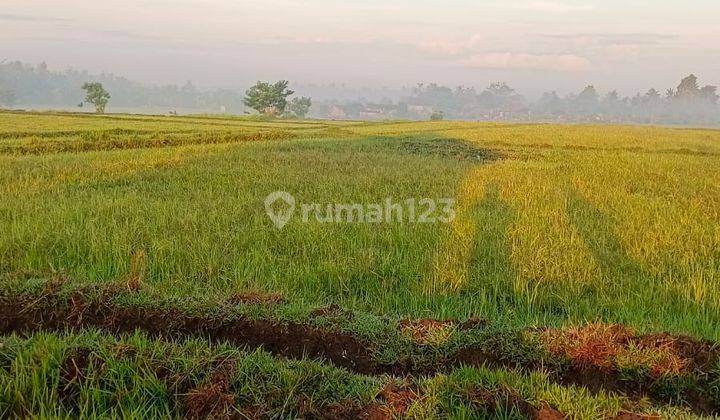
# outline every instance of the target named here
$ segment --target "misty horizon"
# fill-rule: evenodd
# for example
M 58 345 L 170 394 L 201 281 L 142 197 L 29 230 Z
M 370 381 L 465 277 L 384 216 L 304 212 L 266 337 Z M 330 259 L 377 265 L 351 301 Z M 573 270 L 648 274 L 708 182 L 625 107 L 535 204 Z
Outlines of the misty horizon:
M 676 0 L 632 2 L 579 0 L 449 2 L 415 1 L 378 2 L 373 0 L 343 4 L 322 0 L 296 2 L 279 0 L 265 1 L 194 0 L 145 2 L 112 0 L 101 5 L 83 0 L 70 0 L 61 5 L 45 0 L 34 0 L 5 6 L 0 14 L 0 58 L 31 63 L 45 62 L 56 71 L 74 67 L 94 74 L 111 73 L 152 85 L 183 84 L 188 80 L 204 88 L 245 88 L 258 80 L 290 80 L 297 86 L 344 86 L 348 89 L 412 88 L 418 82 L 484 87 L 496 81 L 507 82 L 531 100 L 549 89 L 565 95 L 592 84 L 600 91 L 618 90 L 622 95 L 677 85 L 678 79 L 693 72 L 710 85 L 720 85 L 720 49 L 713 40 L 720 38 L 720 4 L 707 0 L 694 1 L 692 6 Z
M 689 71 L 678 75 L 668 86 L 651 86 L 646 89 L 637 87 L 624 90 L 610 86 L 604 89 L 599 85 L 590 81 L 581 84 L 576 88 L 565 90 L 550 86 L 536 86 L 532 94 L 524 91 L 507 79 L 501 79 L 490 80 L 485 84 L 460 83 L 456 84 L 444 84 L 435 80 L 420 80 L 403 85 L 391 86 L 353 86 L 346 83 L 329 82 L 325 84 L 319 83 L 301 83 L 291 77 L 280 78 L 279 80 L 289 80 L 293 89 L 299 94 L 308 95 L 320 100 L 335 101 L 348 101 L 361 100 L 381 102 L 388 100 L 396 101 L 411 93 L 413 89 L 421 85 L 436 84 L 453 88 L 461 87 L 482 90 L 494 83 L 505 83 L 512 87 L 527 100 L 534 101 L 542 97 L 544 93 L 554 92 L 561 96 L 565 96 L 575 94 L 589 86 L 595 87 L 599 93 L 604 94 L 616 91 L 622 96 L 631 96 L 644 93 L 651 89 L 656 89 L 663 92 L 667 89 L 675 88 L 682 78 L 691 74 L 697 76 L 705 83 L 715 87 L 716 83 L 710 83 L 704 72 L 698 71 Z M 44 68 L 50 73 L 57 75 L 63 75 L 73 72 L 87 75 L 88 80 L 101 80 L 107 78 L 125 80 L 149 88 L 159 88 L 171 86 L 180 87 L 187 85 L 191 85 L 201 91 L 209 91 L 217 89 L 230 90 L 242 93 L 253 84 L 259 81 L 269 81 L 275 79 L 261 78 L 244 84 L 226 85 L 204 85 L 194 80 L 188 79 L 178 83 L 144 81 L 130 78 L 126 75 L 113 72 L 106 72 L 94 73 L 88 69 L 71 66 L 63 68 L 55 68 L 49 63 L 45 61 L 34 63 L 0 57 L 0 65 L 17 63 L 33 68 Z M 82 97 L 82 93 L 78 85 L 78 95 Z M 43 105 L 37 104 L 25 103 L 25 105 Z
M 73 111 L 85 108 L 86 103 L 95 105 L 97 112 L 104 113 L 109 102 L 108 112 L 177 114 L 258 114 L 265 117 L 373 120 L 406 120 L 441 119 L 520 122 L 574 122 L 669 124 L 708 126 L 720 125 L 720 97 L 716 86 L 706 84 L 694 74 L 683 77 L 676 87 L 655 89 L 624 96 L 616 90 L 601 92 L 593 85 L 587 85 L 582 90 L 563 95 L 548 87 L 539 98 L 529 99 L 506 82 L 495 82 L 484 88 L 469 86 L 446 86 L 435 83 L 418 83 L 413 88 L 389 89 L 350 89 L 346 87 L 326 86 L 298 87 L 289 81 L 260 81 L 248 89 L 202 89 L 188 81 L 182 85 L 153 85 L 140 83 L 112 73 L 96 75 L 77 70 L 53 71 L 44 63 L 34 66 L 17 61 L 0 63 L 0 108 L 41 110 L 46 109 Z

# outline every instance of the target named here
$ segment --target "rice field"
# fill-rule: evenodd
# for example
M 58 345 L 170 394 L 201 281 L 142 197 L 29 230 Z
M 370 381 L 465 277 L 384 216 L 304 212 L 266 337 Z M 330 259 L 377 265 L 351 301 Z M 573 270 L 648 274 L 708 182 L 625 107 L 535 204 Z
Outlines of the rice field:
M 0 113 L 0 327 L 0 412 L 4 416 L 134 416 L 274 418 L 341 418 L 533 417 L 610 418 L 626 413 L 675 417 L 720 414 L 720 327 L 720 130 L 651 127 L 529 124 L 511 125 L 459 122 L 376 122 L 255 120 L 237 117 Z M 386 200 L 454 198 L 456 217 L 449 223 L 332 223 L 296 217 L 278 230 L 267 215 L 264 200 L 273 191 L 287 191 L 300 203 L 382 203 Z M 213 323 L 272 319 L 266 330 L 287 335 L 287 324 L 332 332 L 332 347 L 287 353 L 291 345 L 262 339 L 234 340 L 218 328 L 152 327 L 154 310 Z M 346 364 L 335 348 L 345 350 L 358 339 L 357 360 Z M 495 355 L 480 361 L 461 356 L 468 347 Z M 596 387 L 568 372 L 611 378 Z M 142 308 L 122 324 L 127 308 Z M 679 351 L 681 342 L 701 352 Z

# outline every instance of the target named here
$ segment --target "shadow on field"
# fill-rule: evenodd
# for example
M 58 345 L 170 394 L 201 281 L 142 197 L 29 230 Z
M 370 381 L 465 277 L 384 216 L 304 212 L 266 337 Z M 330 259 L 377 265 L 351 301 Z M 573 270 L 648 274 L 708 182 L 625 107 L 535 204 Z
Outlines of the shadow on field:
M 582 237 L 597 262 L 604 277 L 620 279 L 638 279 L 647 278 L 651 275 L 643 269 L 627 252 L 614 231 L 615 222 L 607 215 L 584 198 L 577 189 L 572 189 L 569 194 L 568 217 Z
M 470 288 L 474 291 L 482 292 L 502 306 L 516 304 L 517 298 L 513 285 L 516 274 L 511 258 L 512 247 L 508 237 L 508 231 L 516 217 L 515 212 L 508 203 L 503 202 L 497 185 L 492 184 L 487 187 L 484 197 L 477 203 L 471 212 L 471 216 L 477 228 L 468 265 L 470 281 Z
M 451 138 L 418 136 L 414 137 L 408 137 L 395 140 L 395 145 L 401 152 L 412 154 L 426 156 L 432 156 L 446 158 L 452 158 L 464 161 L 475 162 L 487 162 L 494 161 L 500 158 L 500 155 L 492 149 L 482 148 L 463 140 Z
M 601 280 L 592 286 L 586 285 L 588 294 L 593 295 L 594 302 L 606 302 L 606 305 L 600 305 L 597 309 L 604 308 L 606 312 L 608 305 L 617 309 L 626 308 L 630 303 L 640 305 L 648 311 L 657 305 L 651 305 L 648 301 L 659 297 L 653 295 L 651 289 L 655 289 L 652 283 L 653 275 L 642 267 L 627 251 L 615 232 L 615 223 L 613 219 L 583 197 L 579 191 L 574 188 L 570 190 L 567 210 L 569 219 L 583 239 L 599 267 L 601 274 Z M 663 296 L 664 300 L 670 296 Z
M 518 274 L 512 259 L 512 247 L 508 232 L 517 219 L 516 211 L 507 203 L 503 201 L 497 185 L 491 183 L 487 188 L 483 199 L 477 203 L 470 215 L 476 225 L 476 232 L 468 264 L 469 288 L 472 292 L 483 294 L 495 307 L 499 313 L 510 313 L 516 311 L 530 311 L 546 319 L 557 318 L 564 318 L 568 312 L 566 300 L 562 299 L 562 290 L 553 290 L 554 285 L 548 284 L 544 285 L 544 292 L 539 294 L 531 288 L 517 283 Z

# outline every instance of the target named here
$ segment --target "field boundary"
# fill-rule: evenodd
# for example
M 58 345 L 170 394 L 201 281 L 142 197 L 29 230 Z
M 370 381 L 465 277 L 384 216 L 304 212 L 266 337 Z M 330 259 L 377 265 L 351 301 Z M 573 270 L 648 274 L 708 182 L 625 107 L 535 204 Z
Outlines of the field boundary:
M 401 358 L 390 363 L 377 361 L 373 349 L 373 343 L 352 334 L 301 322 L 282 321 L 271 319 L 253 319 L 234 314 L 230 311 L 211 315 L 192 315 L 180 309 L 151 308 L 138 305 L 119 305 L 113 300 L 114 290 L 107 289 L 101 292 L 101 299 L 90 299 L 81 293 L 75 293 L 67 298 L 48 292 L 38 295 L 0 296 L 0 334 L 16 333 L 23 334 L 42 331 L 60 331 L 96 328 L 111 334 L 124 334 L 140 330 L 153 337 L 168 338 L 196 337 L 252 349 L 261 348 L 277 356 L 295 359 L 311 358 L 324 359 L 334 365 L 359 374 L 374 376 L 387 375 L 402 377 L 413 376 L 432 376 L 462 366 L 500 368 L 524 371 L 547 371 L 550 380 L 559 384 L 586 387 L 591 393 L 616 392 L 633 399 L 650 398 L 655 404 L 675 404 L 687 407 L 697 414 L 720 414 L 720 403 L 711 397 L 711 385 L 705 382 L 706 372 L 701 372 L 694 386 L 678 390 L 679 394 L 661 392 L 667 378 L 640 377 L 631 379 L 623 378 L 620 372 L 591 365 L 559 364 L 552 359 L 515 357 L 500 350 L 492 341 L 503 339 L 488 335 L 486 345 L 468 345 L 438 359 L 438 363 L 430 365 L 419 364 L 411 357 Z M 712 343 L 688 342 L 687 346 L 704 348 L 703 359 L 693 360 L 700 370 L 715 365 L 720 357 L 720 350 Z M 404 323 L 422 336 L 423 330 L 417 325 L 433 325 L 430 321 L 423 323 L 413 321 Z M 688 380 L 680 375 L 676 380 L 682 382 Z M 480 322 L 462 328 L 475 328 Z M 427 350 L 419 347 L 418 352 Z

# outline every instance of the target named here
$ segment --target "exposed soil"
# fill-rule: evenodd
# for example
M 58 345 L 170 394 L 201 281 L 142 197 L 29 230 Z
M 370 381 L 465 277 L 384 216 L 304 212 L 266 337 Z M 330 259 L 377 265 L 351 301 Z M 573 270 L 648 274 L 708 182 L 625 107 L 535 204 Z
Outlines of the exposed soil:
M 409 385 L 394 382 L 390 382 L 380 391 L 380 398 L 383 403 L 384 409 L 392 416 L 401 416 L 405 414 L 414 401 L 420 398 L 420 392 Z
M 632 362 L 649 364 L 652 376 L 658 378 L 664 375 L 675 375 L 696 370 L 707 371 L 713 368 L 719 359 L 718 349 L 713 349 L 712 343 L 705 342 L 682 336 L 675 336 L 665 333 L 640 336 L 631 329 L 621 325 L 605 324 L 590 324 L 585 326 L 566 330 L 550 329 L 544 331 L 542 338 L 551 353 L 567 357 L 576 368 L 581 369 L 590 368 L 611 369 L 614 364 L 614 359 L 619 358 L 628 363 Z
M 179 385 L 173 381 L 174 375 L 171 371 L 157 370 L 157 377 L 167 383 L 170 391 L 182 398 L 177 401 L 184 417 L 194 419 L 260 419 L 267 418 L 267 408 L 262 406 L 237 404 L 231 385 L 231 379 L 235 370 L 235 362 L 231 359 L 219 359 L 214 362 L 207 379 L 197 386 L 191 387 L 185 382 Z M 407 414 L 411 405 L 423 398 L 423 391 L 410 383 L 396 380 L 391 380 L 382 388 L 373 402 L 363 405 L 353 400 L 349 400 L 323 407 L 317 407 L 308 400 L 301 397 L 299 407 L 300 414 L 306 418 L 329 419 L 348 419 L 389 420 L 402 417 Z M 527 418 L 537 420 L 556 420 L 568 418 L 565 414 L 543 403 L 537 406 L 526 401 L 513 389 L 506 387 L 494 388 L 473 388 L 467 391 L 465 397 L 472 404 L 491 415 L 510 412 L 518 413 Z M 61 376 L 58 390 L 61 403 L 69 407 L 77 406 L 79 393 L 79 385 L 86 377 L 90 368 L 100 369 L 104 362 L 94 355 L 90 349 L 80 348 L 71 351 L 64 360 L 61 366 Z M 660 417 L 624 412 L 611 420 L 656 420 Z M 117 353 L 131 358 L 135 351 L 129 348 L 119 348 Z
M 548 329 L 543 334 L 543 340 L 551 353 L 569 358 L 571 367 L 558 377 L 558 382 L 569 385 L 581 385 L 593 392 L 614 391 L 633 397 L 653 396 L 653 381 L 667 375 L 671 376 L 696 372 L 708 372 L 720 364 L 720 348 L 713 343 L 684 336 L 677 336 L 666 333 L 643 335 L 638 335 L 633 330 L 621 325 L 591 324 L 587 326 L 565 330 Z M 619 358 L 627 362 L 645 362 L 649 367 L 649 374 L 644 379 L 624 380 L 614 367 L 614 358 Z M 694 390 L 689 390 L 682 395 L 686 403 L 698 413 L 718 413 L 720 409 L 717 402 L 711 402 L 707 397 Z
M 468 331 L 480 327 L 487 326 L 489 321 L 475 317 L 472 317 L 468 319 L 457 324 L 458 330 L 463 331 Z
M 660 416 L 640 415 L 641 414 L 629 413 L 621 413 L 613 418 L 612 420 L 660 420 Z
M 0 302 L 0 332 L 5 333 L 92 327 L 99 328 L 114 334 L 141 330 L 152 336 L 169 337 L 200 337 L 250 348 L 262 348 L 269 352 L 291 358 L 326 358 L 336 365 L 361 374 L 382 374 L 393 368 L 378 365 L 372 360 L 368 345 L 349 334 L 325 330 L 310 325 L 292 322 L 283 323 L 273 320 L 233 319 L 211 318 L 191 316 L 178 309 L 162 310 L 135 306 L 121 307 L 108 302 L 89 302 L 80 294 L 72 297 L 69 302 L 62 302 L 50 296 L 11 302 Z
M 720 350 L 710 342 L 702 341 L 686 336 L 673 335 L 668 333 L 661 333 L 657 334 L 652 334 L 636 337 L 635 340 L 640 348 L 667 348 L 671 350 L 679 357 L 688 363 L 686 368 L 702 371 L 707 371 L 715 367 L 720 360 Z
M 580 370 L 591 368 L 610 369 L 612 365 L 612 359 L 626 347 L 635 333 L 623 326 L 616 325 L 592 324 L 584 327 L 567 330 L 549 329 L 545 331 L 542 338 L 548 349 L 551 353 L 568 357 L 574 368 Z
M 366 405 L 359 405 L 356 401 L 349 400 L 331 405 L 322 409 L 308 405 L 301 407 L 301 414 L 310 418 L 314 418 L 326 420 L 391 420 L 393 417 L 386 412 L 380 403 L 373 403 Z
M 67 302 L 43 293 L 41 297 L 0 301 L 0 333 L 26 332 L 72 328 L 94 327 L 115 334 L 141 330 L 152 336 L 167 337 L 201 337 L 249 348 L 260 348 L 277 355 L 292 358 L 323 358 L 338 366 L 356 373 L 371 375 L 389 374 L 397 376 L 414 375 L 429 375 L 447 371 L 460 365 L 526 369 L 531 370 L 537 367 L 504 358 L 500 355 L 466 347 L 437 366 L 419 366 L 408 360 L 386 365 L 380 364 L 373 359 L 371 345 L 349 334 L 321 328 L 303 323 L 239 318 L 214 318 L 191 316 L 179 309 L 162 310 L 136 306 L 117 306 L 108 299 L 98 302 L 90 302 L 78 293 Z M 580 363 L 573 362 L 568 369 L 555 373 L 553 378 L 560 384 L 586 386 L 591 392 L 616 391 L 632 397 L 649 397 L 659 403 L 668 403 L 667 399 L 651 393 L 651 377 L 645 382 L 624 379 L 593 352 L 586 354 L 584 344 L 579 346 Z M 642 336 L 631 336 L 619 330 L 611 330 L 618 342 L 632 340 L 639 345 L 673 348 L 692 368 L 703 369 L 718 362 L 720 351 L 709 343 L 665 334 Z M 203 413 L 230 404 L 223 381 L 210 381 L 204 388 L 195 389 L 187 403 L 189 413 Z M 397 412 L 410 397 L 405 391 L 389 390 L 378 407 L 357 407 L 356 417 L 377 418 L 378 413 L 391 407 Z M 684 395 L 687 405 L 700 415 L 720 412 L 718 405 L 699 393 Z M 430 330 L 447 327 L 448 323 L 423 320 L 418 322 L 405 322 L 406 327 L 422 341 Z M 593 338 L 589 341 L 601 347 L 600 356 L 612 353 L 607 344 Z M 336 410 L 354 410 L 347 405 Z M 72 371 L 68 369 L 70 379 L 67 383 L 72 383 Z M 551 414 L 539 408 L 543 416 Z
M 234 410 L 235 404 L 235 398 L 230 389 L 230 379 L 235 368 L 232 362 L 225 361 L 220 363 L 207 381 L 199 386 L 189 391 L 184 397 L 185 416 L 192 419 L 205 419 L 209 418 L 218 419 L 241 418 L 239 412 Z

